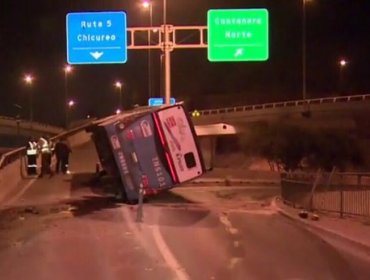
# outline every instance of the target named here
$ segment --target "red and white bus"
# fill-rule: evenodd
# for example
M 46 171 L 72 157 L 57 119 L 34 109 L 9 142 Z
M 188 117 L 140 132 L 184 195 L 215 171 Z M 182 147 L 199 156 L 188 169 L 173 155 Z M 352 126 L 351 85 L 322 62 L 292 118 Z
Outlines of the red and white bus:
M 125 198 L 130 201 L 137 200 L 140 186 L 144 188 L 144 194 L 148 195 L 157 193 L 198 177 L 205 173 L 205 167 L 192 121 L 182 104 L 176 104 L 171 106 L 151 107 L 143 107 L 107 118 L 97 122 L 88 130 L 93 132 L 93 137 L 99 156 L 102 165 L 108 174 L 117 178 L 122 188 Z

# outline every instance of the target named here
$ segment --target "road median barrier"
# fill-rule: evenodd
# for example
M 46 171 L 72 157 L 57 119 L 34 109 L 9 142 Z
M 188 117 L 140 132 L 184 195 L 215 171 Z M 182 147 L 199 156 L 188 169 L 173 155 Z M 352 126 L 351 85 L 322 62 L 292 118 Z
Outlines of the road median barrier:
M 230 177 L 226 176 L 228 177 L 212 177 L 198 178 L 194 180 L 190 181 L 190 184 L 199 185 L 211 185 L 213 184 L 229 186 L 246 185 L 268 185 L 275 186 L 280 185 L 280 181 L 278 180 L 270 180 L 258 179 L 236 178 Z

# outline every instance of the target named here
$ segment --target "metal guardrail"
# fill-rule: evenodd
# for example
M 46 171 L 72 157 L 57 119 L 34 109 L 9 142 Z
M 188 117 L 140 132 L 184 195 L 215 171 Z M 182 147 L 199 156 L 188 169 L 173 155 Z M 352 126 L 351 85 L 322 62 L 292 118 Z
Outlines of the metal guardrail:
M 268 109 L 277 108 L 282 108 L 300 106 L 317 104 L 332 103 L 344 103 L 349 102 L 370 100 L 370 93 L 365 95 L 355 95 L 347 96 L 329 97 L 312 99 L 300 100 L 296 100 L 280 102 L 270 103 L 251 105 L 242 106 L 230 107 L 215 109 L 211 109 L 199 110 L 199 116 L 215 115 L 220 114 L 240 112 L 252 111 Z
M 63 130 L 63 128 L 43 123 L 37 122 L 31 122 L 27 120 L 8 117 L 4 116 L 0 116 L 0 124 L 3 126 L 13 126 L 17 128 L 18 124 L 21 129 L 29 129 L 31 126 L 33 130 L 52 133 L 54 134 L 59 133 Z
M 319 178 L 318 183 L 316 188 L 314 188 L 315 175 L 311 174 L 297 173 L 284 174 L 282 177 L 282 196 L 284 200 L 290 204 L 315 211 L 338 213 L 342 217 L 348 215 L 370 217 L 370 173 L 365 173 L 347 172 L 334 174 L 332 178 L 327 174 Z
M 9 164 L 20 158 L 26 154 L 26 149 L 25 147 L 21 147 L 3 154 L 0 159 L 0 170 Z M 97 120 L 94 118 L 90 120 L 85 123 L 77 127 L 61 133 L 51 138 L 52 141 L 55 141 L 63 137 L 68 137 L 84 129 L 88 126 L 94 121 Z
M 6 166 L 7 165 L 13 162 L 18 159 L 26 153 L 26 148 L 24 147 L 20 148 L 18 148 L 16 149 L 3 154 L 0 158 L 0 170 Z

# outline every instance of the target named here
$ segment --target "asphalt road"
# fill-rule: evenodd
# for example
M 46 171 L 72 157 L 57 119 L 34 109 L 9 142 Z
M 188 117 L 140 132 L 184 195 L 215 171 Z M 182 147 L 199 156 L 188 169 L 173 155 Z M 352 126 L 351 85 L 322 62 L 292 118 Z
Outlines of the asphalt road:
M 230 207 L 230 198 L 225 191 L 217 203 L 213 202 L 215 195 L 208 191 L 202 191 L 201 197 L 212 197 L 205 202 L 182 199 L 178 193 L 144 205 L 143 223 L 137 223 L 137 207 L 117 204 L 106 198 L 89 192 L 85 189 L 78 189 L 73 199 L 52 200 L 57 196 L 48 196 L 47 203 L 38 203 L 32 208 L 24 197 L 21 204 L 2 213 L 1 222 L 0 270 L 3 279 L 58 279 L 121 279 L 126 275 L 130 275 L 130 279 L 369 279 L 370 273 L 368 264 L 332 246 L 319 237 L 278 214 L 267 206 L 261 206 L 266 200 L 261 203 L 248 199 L 246 203 L 237 203 L 237 207 Z M 255 195 L 255 189 L 242 191 L 244 198 L 250 190 Z M 190 190 L 192 197 L 198 191 Z M 236 194 L 239 190 L 231 192 Z
M 101 187 L 92 187 L 88 182 L 87 165 L 71 176 L 58 176 L 37 180 L 0 211 L 0 265 L 1 279 L 55 280 L 76 279 L 102 280 L 135 279 L 174 279 L 178 280 L 195 279 L 370 279 L 370 266 L 368 261 L 347 250 L 345 244 L 337 244 L 303 228 L 298 224 L 278 214 L 269 204 L 270 199 L 278 193 L 279 189 L 273 186 L 221 187 L 201 187 L 177 188 L 173 192 L 151 199 L 143 208 L 143 222 L 138 223 L 137 206 L 120 204 L 103 195 Z

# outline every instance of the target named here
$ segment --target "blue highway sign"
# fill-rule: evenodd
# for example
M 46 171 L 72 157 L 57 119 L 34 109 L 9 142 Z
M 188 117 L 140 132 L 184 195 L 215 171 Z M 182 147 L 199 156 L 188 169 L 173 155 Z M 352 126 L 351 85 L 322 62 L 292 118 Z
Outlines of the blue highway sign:
M 127 32 L 126 13 L 122 11 L 116 12 L 97 12 L 75 13 L 68 13 L 66 17 L 67 52 L 67 62 L 70 64 L 102 64 L 125 63 L 127 60 Z
M 149 98 L 148 101 L 148 105 L 151 106 L 159 106 L 164 104 L 164 98 L 160 97 L 155 97 L 157 98 Z M 177 102 L 176 101 L 175 98 L 170 98 L 170 104 L 173 105 Z

